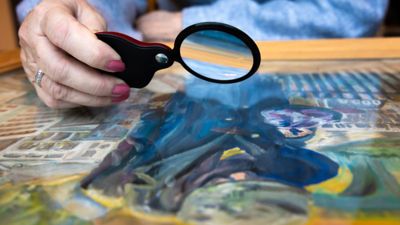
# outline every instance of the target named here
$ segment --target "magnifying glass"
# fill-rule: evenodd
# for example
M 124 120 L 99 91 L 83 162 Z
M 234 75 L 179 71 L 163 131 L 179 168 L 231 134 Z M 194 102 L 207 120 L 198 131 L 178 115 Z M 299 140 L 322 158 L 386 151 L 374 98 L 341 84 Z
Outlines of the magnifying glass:
M 136 88 L 142 88 L 149 84 L 156 71 L 170 67 L 175 61 L 180 63 L 186 70 L 198 78 L 212 82 L 221 83 L 232 83 L 241 81 L 250 77 L 256 72 L 260 64 L 260 52 L 255 42 L 246 34 L 242 31 L 232 26 L 226 24 L 214 22 L 207 22 L 192 25 L 183 30 L 176 38 L 173 49 L 165 45 L 158 43 L 145 43 L 123 34 L 115 32 L 102 32 L 96 33 L 98 38 L 113 48 L 121 57 L 126 67 L 125 72 L 111 73 L 107 73 L 123 80 L 130 86 Z

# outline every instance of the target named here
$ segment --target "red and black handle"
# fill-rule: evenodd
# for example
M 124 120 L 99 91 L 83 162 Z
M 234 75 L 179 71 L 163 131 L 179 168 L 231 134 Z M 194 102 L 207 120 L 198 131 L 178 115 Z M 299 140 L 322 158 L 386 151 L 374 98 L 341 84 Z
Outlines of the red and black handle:
M 172 49 L 165 45 L 157 43 L 148 43 L 142 42 L 124 34 L 115 32 L 100 32 L 95 34 L 100 40 L 106 43 L 116 51 L 121 57 L 126 67 L 125 71 L 114 73 L 106 73 L 119 78 L 126 82 L 130 87 L 139 88 L 145 87 L 152 79 L 156 71 L 170 67 L 174 61 L 173 53 Z

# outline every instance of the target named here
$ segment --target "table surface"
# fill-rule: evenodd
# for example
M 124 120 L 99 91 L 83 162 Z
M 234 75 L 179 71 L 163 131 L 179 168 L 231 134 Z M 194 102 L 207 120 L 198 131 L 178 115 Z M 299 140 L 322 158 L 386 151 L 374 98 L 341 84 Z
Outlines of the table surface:
M 265 224 L 398 224 L 400 219 L 400 62 L 399 39 L 369 40 L 261 43 L 263 61 L 258 74 L 243 82 L 231 85 L 212 84 L 192 78 L 177 65 L 158 73 L 146 89 L 132 90 L 130 99 L 119 105 L 102 108 L 81 108 L 70 110 L 51 110 L 41 104 L 21 68 L 0 75 L 0 219 L 6 224 L 230 224 L 234 223 Z M 18 61 L 6 56 L 8 67 L 0 54 L 0 68 L 18 67 Z M 359 51 L 345 46 L 358 46 Z

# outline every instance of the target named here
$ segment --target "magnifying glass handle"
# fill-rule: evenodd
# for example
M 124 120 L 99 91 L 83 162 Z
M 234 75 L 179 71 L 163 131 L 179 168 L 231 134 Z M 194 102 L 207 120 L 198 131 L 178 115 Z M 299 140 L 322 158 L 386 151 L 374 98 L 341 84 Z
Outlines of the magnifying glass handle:
M 139 88 L 143 88 L 150 82 L 153 77 L 155 72 L 161 69 L 170 67 L 174 62 L 172 50 L 168 46 L 157 43 L 147 43 L 139 41 L 122 33 L 112 32 L 100 32 L 95 34 L 100 40 L 106 43 L 116 51 L 121 56 L 122 60 L 125 64 L 126 68 L 124 72 L 111 73 L 105 72 L 108 74 L 119 78 L 126 82 L 130 87 Z

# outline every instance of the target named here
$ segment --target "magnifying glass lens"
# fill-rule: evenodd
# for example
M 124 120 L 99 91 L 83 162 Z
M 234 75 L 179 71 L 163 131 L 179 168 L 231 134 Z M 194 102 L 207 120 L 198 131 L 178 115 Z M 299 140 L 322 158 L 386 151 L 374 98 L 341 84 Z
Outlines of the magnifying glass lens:
M 247 75 L 253 67 L 254 61 L 252 52 L 247 44 L 237 37 L 227 32 L 216 30 L 200 30 L 189 35 L 183 40 L 180 50 L 183 63 L 192 70 L 202 76 L 217 81 L 227 81 L 239 79 Z

